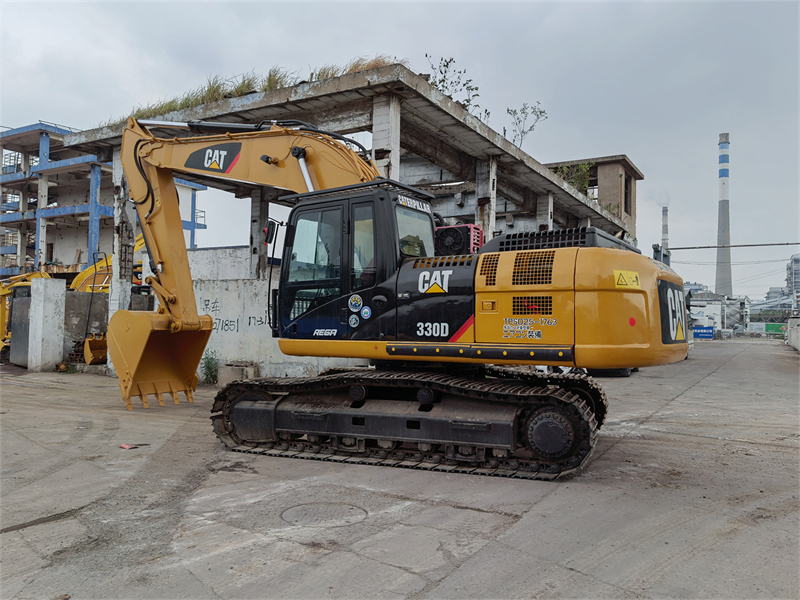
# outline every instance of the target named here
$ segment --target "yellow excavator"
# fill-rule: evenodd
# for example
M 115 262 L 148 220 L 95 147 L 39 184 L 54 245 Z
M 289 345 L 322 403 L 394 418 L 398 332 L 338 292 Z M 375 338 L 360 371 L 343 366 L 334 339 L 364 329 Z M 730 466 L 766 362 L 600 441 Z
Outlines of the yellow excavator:
M 609 369 L 661 365 L 682 360 L 687 352 L 683 280 L 666 265 L 648 258 L 620 240 L 593 228 L 511 234 L 495 237 L 474 254 L 435 256 L 431 195 L 382 177 L 359 144 L 299 121 L 246 124 L 202 122 L 179 123 L 129 120 L 122 139 L 122 161 L 155 275 L 146 279 L 159 300 L 159 312 L 115 312 L 108 327 L 109 350 L 127 409 L 136 395 L 147 408 L 150 394 L 162 405 L 167 392 L 176 404 L 181 391 L 191 403 L 197 368 L 212 330 L 212 317 L 198 314 L 183 236 L 173 173 L 196 174 L 282 188 L 296 193 L 281 199 L 294 205 L 287 224 L 279 284 L 264 301 L 283 354 L 368 359 L 370 367 L 333 369 L 316 377 L 258 379 L 231 383 L 217 394 L 211 416 L 214 433 L 231 449 L 262 454 L 550 480 L 577 471 L 588 462 L 609 406 L 603 389 L 586 374 L 537 373 L 534 365 Z M 194 136 L 157 138 L 147 128 L 187 128 Z M 272 241 L 276 227 L 268 227 L 266 241 Z
M 85 292 L 101 292 L 108 293 L 110 289 L 110 280 L 112 276 L 113 258 L 107 256 L 100 260 L 96 261 L 93 265 L 89 265 L 74 278 L 70 285 L 70 290 Z M 138 252 L 145 246 L 143 237 L 141 234 L 135 239 L 134 249 L 134 253 Z M 134 283 L 141 283 L 136 281 L 136 274 L 134 274 Z

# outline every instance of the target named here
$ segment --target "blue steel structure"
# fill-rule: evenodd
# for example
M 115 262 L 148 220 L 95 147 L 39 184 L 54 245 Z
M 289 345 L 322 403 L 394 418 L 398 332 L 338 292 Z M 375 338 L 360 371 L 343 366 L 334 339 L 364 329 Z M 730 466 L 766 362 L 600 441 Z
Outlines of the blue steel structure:
M 15 140 L 38 133 L 38 164 L 31 164 L 28 169 L 23 169 L 21 164 L 4 166 L 0 179 L 0 185 L 11 190 L 15 189 L 15 184 L 24 184 L 47 175 L 83 170 L 88 166 L 90 170 L 88 203 L 60 206 L 38 206 L 33 210 L 19 210 L 19 202 L 0 203 L 0 232 L 5 231 L 4 225 L 19 224 L 23 222 L 36 222 L 35 269 L 39 269 L 40 249 L 45 240 L 40 240 L 41 220 L 55 217 L 88 215 L 87 257 L 92 264 L 99 248 L 101 218 L 112 218 L 114 208 L 100 203 L 100 189 L 103 176 L 102 168 L 111 164 L 100 162 L 96 155 L 86 155 L 51 161 L 51 135 L 64 136 L 75 132 L 49 123 L 40 123 L 0 132 L 0 147 L 13 146 Z M 196 191 L 208 189 L 201 185 L 176 178 L 177 183 L 191 188 L 191 220 L 183 220 L 183 229 L 190 231 L 190 248 L 196 248 L 196 229 L 206 229 L 205 223 L 197 222 Z M 15 267 L 0 267 L 0 276 L 20 274 L 20 264 Z M 0 255 L 17 254 L 17 245 L 0 246 Z M 20 191 L 20 199 L 25 198 Z

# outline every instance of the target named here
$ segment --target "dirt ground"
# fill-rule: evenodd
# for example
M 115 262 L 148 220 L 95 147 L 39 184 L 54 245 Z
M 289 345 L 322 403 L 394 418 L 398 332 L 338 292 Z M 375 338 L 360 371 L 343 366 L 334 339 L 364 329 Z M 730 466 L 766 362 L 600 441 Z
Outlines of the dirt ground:
M 800 508 L 798 482 L 800 438 L 800 354 L 779 342 L 698 342 L 689 360 L 666 367 L 644 369 L 628 378 L 602 378 L 610 399 L 609 420 L 600 431 L 597 449 L 585 472 L 564 481 L 538 482 L 247 455 L 225 451 L 212 433 L 208 416 L 215 389 L 200 388 L 194 404 L 125 411 L 115 379 L 85 374 L 30 374 L 12 367 L 0 367 L 1 480 L 0 559 L 2 598 L 49 599 L 69 594 L 70 598 L 773 598 L 800 598 Z M 122 443 L 139 444 L 134 450 L 120 449 Z

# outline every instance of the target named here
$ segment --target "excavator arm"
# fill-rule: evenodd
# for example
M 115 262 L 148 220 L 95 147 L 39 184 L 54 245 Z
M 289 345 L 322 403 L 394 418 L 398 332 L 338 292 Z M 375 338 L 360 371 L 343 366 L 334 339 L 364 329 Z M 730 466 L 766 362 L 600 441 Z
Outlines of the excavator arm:
M 136 207 L 153 274 L 145 279 L 159 299 L 158 313 L 117 311 L 109 323 L 109 352 L 118 375 L 121 392 L 128 409 L 132 409 L 131 396 L 136 395 L 148 406 L 147 396 L 152 393 L 162 405 L 164 393 L 169 393 L 178 404 L 178 392 L 184 392 L 190 402 L 197 383 L 196 371 L 212 329 L 212 317 L 198 314 L 182 229 L 178 195 L 172 173 L 196 174 L 301 192 L 335 188 L 379 179 L 375 166 L 343 143 L 344 137 L 326 133 L 299 121 L 270 123 L 257 125 L 192 122 L 182 123 L 137 121 L 131 117 L 123 133 L 121 158 L 132 200 Z M 195 133 L 213 133 L 192 137 L 156 138 L 146 126 L 186 128 Z

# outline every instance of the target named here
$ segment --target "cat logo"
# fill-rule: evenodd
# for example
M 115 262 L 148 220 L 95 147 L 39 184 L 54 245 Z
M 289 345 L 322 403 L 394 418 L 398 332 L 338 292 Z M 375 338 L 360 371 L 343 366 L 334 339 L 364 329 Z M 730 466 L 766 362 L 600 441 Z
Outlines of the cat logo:
M 664 280 L 658 280 L 658 290 L 661 321 L 662 343 L 667 344 L 686 343 L 687 319 L 683 286 Z
M 241 150 L 241 143 L 224 143 L 207 147 L 196 151 L 191 154 L 185 163 L 185 167 L 193 169 L 219 173 L 230 173 L 233 168 L 239 159 Z
M 420 293 L 447 293 L 449 278 L 453 271 L 451 270 L 444 270 L 442 271 L 422 271 L 419 276 L 418 289 Z

